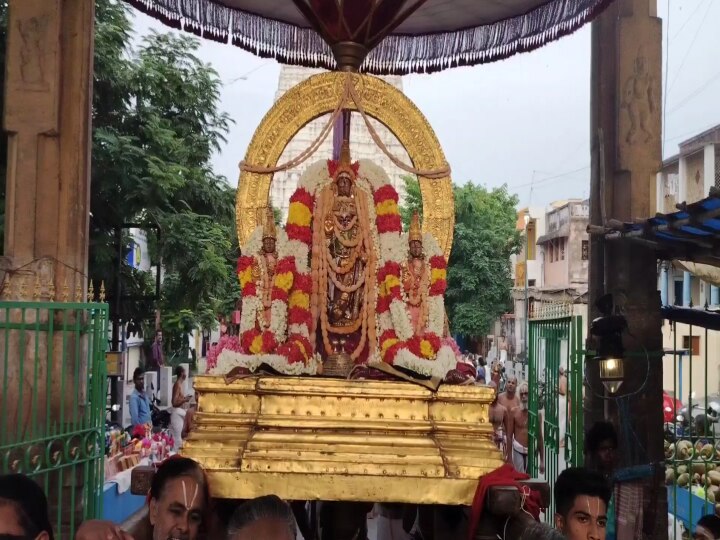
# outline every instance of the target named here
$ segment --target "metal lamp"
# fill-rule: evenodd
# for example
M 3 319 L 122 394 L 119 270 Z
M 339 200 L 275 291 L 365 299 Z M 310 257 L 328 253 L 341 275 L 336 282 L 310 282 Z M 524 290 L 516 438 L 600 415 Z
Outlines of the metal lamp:
M 591 332 L 597 339 L 597 355 L 595 359 L 599 363 L 600 378 L 608 393 L 613 394 L 617 393 L 624 380 L 624 350 L 622 340 L 622 334 L 627 328 L 627 321 L 623 315 L 613 315 L 614 304 L 611 295 L 605 295 L 599 299 L 596 305 L 602 314 L 591 323 Z

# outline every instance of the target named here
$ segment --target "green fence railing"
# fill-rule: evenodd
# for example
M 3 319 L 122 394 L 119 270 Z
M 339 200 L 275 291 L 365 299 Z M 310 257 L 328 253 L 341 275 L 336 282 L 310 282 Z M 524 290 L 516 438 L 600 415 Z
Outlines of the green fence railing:
M 106 387 L 105 356 L 107 341 L 108 308 L 106 304 L 91 303 L 0 301 L 0 428 L 0 473 L 23 473 L 35 479 L 47 494 L 56 538 L 73 538 L 76 527 L 82 520 L 101 516 L 104 466 Z
M 670 522 L 669 540 L 690 538 L 700 518 L 708 514 L 714 514 L 720 499 L 720 419 L 720 331 L 701 325 L 708 320 L 719 316 L 698 309 L 698 326 L 673 320 L 672 311 L 663 326 L 664 342 L 666 348 L 663 360 L 663 383 L 664 445 L 666 461 L 665 474 Z M 717 329 L 717 321 L 712 325 Z
M 536 451 L 538 436 L 542 428 L 545 459 L 545 478 L 552 490 L 559 473 L 567 467 L 582 465 L 584 436 L 582 403 L 583 379 L 583 317 L 573 314 L 573 305 L 550 305 L 535 313 L 529 322 L 529 349 L 528 382 L 531 390 L 529 394 L 528 459 L 530 476 L 540 478 L 538 455 Z M 560 367 L 564 369 L 567 386 L 564 397 L 560 392 L 561 380 Z M 545 514 L 546 520 L 551 521 L 554 514 L 554 504 L 551 497 L 551 506 Z

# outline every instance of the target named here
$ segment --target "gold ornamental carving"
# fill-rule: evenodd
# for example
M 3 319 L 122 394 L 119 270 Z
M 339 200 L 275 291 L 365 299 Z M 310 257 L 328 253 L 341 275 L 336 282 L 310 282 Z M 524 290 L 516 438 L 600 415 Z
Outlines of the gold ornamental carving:
M 286 92 L 266 114 L 256 131 L 248 148 L 244 161 L 256 167 L 275 167 L 285 147 L 302 128 L 314 119 L 334 112 L 343 96 L 347 73 L 329 72 L 313 76 Z M 392 132 L 407 151 L 414 168 L 426 171 L 436 170 L 446 166 L 446 159 L 435 133 L 422 113 L 403 93 L 379 78 L 363 74 L 353 74 L 353 87 L 366 113 L 382 123 Z M 447 176 L 439 179 L 419 178 L 423 204 L 423 232 L 430 232 L 437 240 L 446 257 L 449 257 L 452 243 L 454 222 L 454 202 L 451 178 Z M 254 229 L 260 224 L 268 203 L 272 175 L 242 171 L 238 185 L 236 207 L 236 222 L 238 235 L 241 245 L 245 243 Z M 353 110 L 358 109 L 351 100 L 346 107 Z
M 212 495 L 221 498 L 249 499 L 269 492 L 289 500 L 323 500 L 465 505 L 472 503 L 479 478 L 502 465 L 502 456 L 493 443 L 489 409 L 494 394 L 489 387 L 444 385 L 436 392 L 408 382 L 382 381 L 351 381 L 325 378 L 251 377 L 227 384 L 222 377 L 198 376 L 193 383 L 199 397 L 196 425 L 183 446 L 182 454 L 201 463 L 209 478 Z

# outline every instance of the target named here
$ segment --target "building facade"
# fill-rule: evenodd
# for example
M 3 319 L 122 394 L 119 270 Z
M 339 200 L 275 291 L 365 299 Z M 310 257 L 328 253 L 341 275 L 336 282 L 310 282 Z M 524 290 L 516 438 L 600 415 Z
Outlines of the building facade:
M 587 310 L 588 271 L 589 259 L 589 238 L 586 230 L 589 219 L 589 202 L 585 200 L 565 200 L 552 203 L 546 208 L 541 207 L 523 208 L 518 211 L 516 226 L 522 237 L 520 253 L 511 257 L 514 286 L 512 292 L 514 312 L 503 315 L 495 326 L 495 335 L 492 340 L 494 348 L 491 358 L 525 361 L 527 355 L 528 322 L 544 305 L 562 303 L 575 305 L 571 313 L 585 317 Z
M 403 177 L 409 174 L 396 166 L 391 160 L 374 142 L 361 116 L 357 113 L 352 113 L 350 141 L 352 160 L 371 159 L 386 171 L 401 200 L 404 200 L 405 192 Z M 333 138 L 331 132 L 314 155 L 298 167 L 275 174 L 271 184 L 271 201 L 273 206 L 281 211 L 283 222 L 287 217 L 290 197 L 297 187 L 299 179 L 309 164 L 321 159 L 331 159 L 333 151 Z M 314 120 L 302 128 L 286 147 L 279 160 L 280 165 L 297 156 L 307 149 L 321 132 L 328 120 L 328 114 Z M 311 76 L 324 70 L 282 65 L 276 96 L 276 101 L 287 91 Z M 378 121 L 371 119 L 371 124 L 390 153 L 405 164 L 410 164 L 410 159 L 405 149 L 390 130 Z M 396 76 L 381 77 L 397 89 L 402 90 L 402 77 Z
M 665 351 L 663 371 L 663 388 L 686 403 L 690 391 L 699 396 L 720 394 L 720 332 L 663 321 L 663 344 Z M 657 211 L 661 213 L 669 213 L 677 210 L 679 204 L 696 202 L 709 196 L 712 190 L 720 189 L 720 124 L 679 144 L 679 152 L 663 162 L 663 166 L 657 177 L 656 201 Z M 720 269 L 709 267 L 702 268 L 682 261 L 665 262 L 659 264 L 658 287 L 663 305 L 690 308 L 701 310 L 720 308 L 720 290 L 717 285 L 720 278 Z

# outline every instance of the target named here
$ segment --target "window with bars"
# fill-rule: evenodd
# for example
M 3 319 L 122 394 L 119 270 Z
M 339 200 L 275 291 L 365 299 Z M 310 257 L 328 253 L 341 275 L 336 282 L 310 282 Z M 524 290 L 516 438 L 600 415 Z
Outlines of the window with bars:
M 720 153 L 718 148 L 716 146 L 715 155 L 715 163 L 714 186 L 720 190 Z

